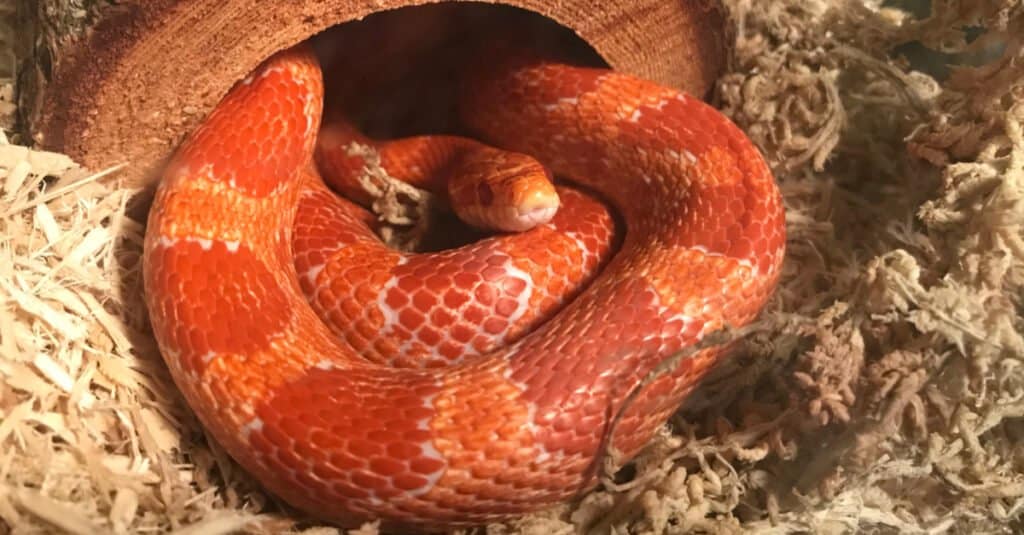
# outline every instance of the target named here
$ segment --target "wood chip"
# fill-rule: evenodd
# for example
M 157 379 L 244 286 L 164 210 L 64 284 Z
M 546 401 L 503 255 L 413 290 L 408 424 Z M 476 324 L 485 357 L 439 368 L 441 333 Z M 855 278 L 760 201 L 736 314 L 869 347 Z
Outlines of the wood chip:
M 21 507 L 29 512 L 66 532 L 78 535 L 97 535 L 109 532 L 92 523 L 88 516 L 74 508 L 58 502 L 38 493 L 23 490 L 17 493 L 18 502 Z

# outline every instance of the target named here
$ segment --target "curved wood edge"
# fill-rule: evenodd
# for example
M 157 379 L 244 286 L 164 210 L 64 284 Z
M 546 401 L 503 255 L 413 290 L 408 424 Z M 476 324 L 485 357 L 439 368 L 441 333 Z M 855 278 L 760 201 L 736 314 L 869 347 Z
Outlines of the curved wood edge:
M 97 169 L 123 162 L 131 164 L 123 175 L 132 186 L 150 183 L 173 149 L 235 82 L 271 53 L 297 43 L 329 27 L 380 11 L 435 2 L 427 0 L 299 0 L 277 3 L 254 0 L 140 0 L 110 6 L 98 12 L 97 22 L 79 37 L 51 50 L 52 72 L 36 58 L 21 87 L 22 109 L 31 138 L 42 148 L 65 153 L 89 168 Z M 602 0 L 504 0 L 500 3 L 535 11 L 573 30 L 614 68 L 706 96 L 729 57 L 727 17 L 720 0 L 621 0 L 613 3 Z

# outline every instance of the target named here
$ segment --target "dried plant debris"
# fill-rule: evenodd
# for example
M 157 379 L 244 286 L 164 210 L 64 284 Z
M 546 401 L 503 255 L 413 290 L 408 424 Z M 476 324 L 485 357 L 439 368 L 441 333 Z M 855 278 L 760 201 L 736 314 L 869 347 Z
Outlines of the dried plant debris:
M 747 334 L 638 459 L 574 502 L 506 524 L 465 531 L 493 534 L 747 532 L 1019 532 L 1024 529 L 1024 341 L 1021 316 L 1024 267 L 1024 8 L 1020 2 L 934 1 L 923 18 L 880 1 L 728 0 L 737 30 L 731 69 L 718 83 L 717 102 L 762 147 L 779 179 L 787 205 L 788 257 L 780 287 L 758 327 Z M 117 168 L 95 173 L 81 169 L 65 157 L 7 144 L 6 135 L 0 143 L 0 533 L 344 533 L 304 518 L 267 495 L 205 435 L 171 383 L 148 332 L 139 279 L 143 226 L 125 214 L 135 191 L 116 186 Z M 928 65 L 906 53 L 910 42 L 961 65 Z M 0 122 L 5 120 L 10 82 L 0 82 Z M 348 534 L 377 533 L 372 522 Z

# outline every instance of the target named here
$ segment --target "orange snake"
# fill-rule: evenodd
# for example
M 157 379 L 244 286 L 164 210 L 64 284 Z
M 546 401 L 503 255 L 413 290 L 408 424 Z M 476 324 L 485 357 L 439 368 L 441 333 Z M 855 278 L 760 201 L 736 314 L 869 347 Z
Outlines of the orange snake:
M 626 405 L 625 398 L 665 358 L 719 328 L 749 323 L 775 287 L 784 253 L 783 206 L 775 182 L 757 149 L 730 120 L 696 98 L 624 74 L 528 59 L 492 63 L 473 76 L 459 112 L 470 128 L 496 146 L 534 156 L 558 176 L 593 189 L 615 207 L 626 227 L 620 250 L 582 291 L 567 298 L 547 294 L 546 286 L 573 286 L 589 276 L 579 272 L 572 283 L 560 271 L 598 266 L 601 255 L 582 251 L 611 225 L 604 212 L 571 212 L 591 201 L 573 199 L 566 219 L 582 226 L 553 237 L 552 225 L 541 225 L 510 252 L 497 239 L 437 271 L 414 256 L 388 250 L 372 238 L 367 216 L 344 201 L 331 201 L 309 171 L 321 118 L 323 87 L 319 64 L 309 49 L 301 46 L 276 54 L 234 87 L 177 151 L 165 173 L 150 213 L 145 242 L 144 280 L 153 331 L 176 384 L 211 435 L 268 489 L 299 509 L 345 526 L 379 517 L 389 526 L 433 529 L 506 519 L 568 499 L 595 484 L 595 460 L 609 443 L 627 458 L 635 455 L 722 353 L 719 348 L 703 349 L 649 383 Z M 493 329 L 464 308 L 451 314 L 469 292 L 506 320 Z M 513 322 L 527 309 L 547 306 L 558 313 L 539 326 Z M 350 314 L 330 328 L 318 318 L 302 292 L 307 291 L 327 313 Z M 536 265 L 531 253 L 547 251 L 555 266 Z M 440 328 L 413 332 L 413 327 L 433 320 Z M 462 287 L 462 292 L 441 287 L 446 277 Z M 330 244 L 338 267 L 323 257 Z M 516 331 L 485 339 L 477 333 Z M 403 360 L 406 351 L 428 361 Z M 617 418 L 613 436 L 606 437 L 613 416 Z

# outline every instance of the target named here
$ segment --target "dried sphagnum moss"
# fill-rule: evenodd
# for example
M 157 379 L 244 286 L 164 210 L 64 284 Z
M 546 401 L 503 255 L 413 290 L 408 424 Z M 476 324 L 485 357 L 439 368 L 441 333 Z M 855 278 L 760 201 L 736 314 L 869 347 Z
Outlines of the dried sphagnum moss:
M 486 529 L 488 533 L 677 532 L 1020 531 L 1024 506 L 1024 370 L 1020 296 L 1024 275 L 1024 44 L 1024 10 L 1019 2 L 934 2 L 932 16 L 919 21 L 874 2 L 729 1 L 738 29 L 735 61 L 718 86 L 719 103 L 764 150 L 781 184 L 788 208 L 789 253 L 782 284 L 765 314 L 766 322 L 707 382 L 622 479 L 559 509 Z M 124 213 L 133 192 L 97 179 L 62 157 L 0 144 L 0 532 L 118 533 L 164 531 L 185 533 L 276 532 L 297 528 L 219 449 L 210 446 L 172 385 L 147 331 L 137 278 L 143 227 Z M 889 56 L 895 46 L 914 41 L 961 58 L 989 58 L 979 67 L 955 67 L 943 82 L 916 72 Z M 967 43 L 961 28 L 986 27 L 984 37 Z M 334 528 L 316 527 L 306 533 L 335 533 Z

